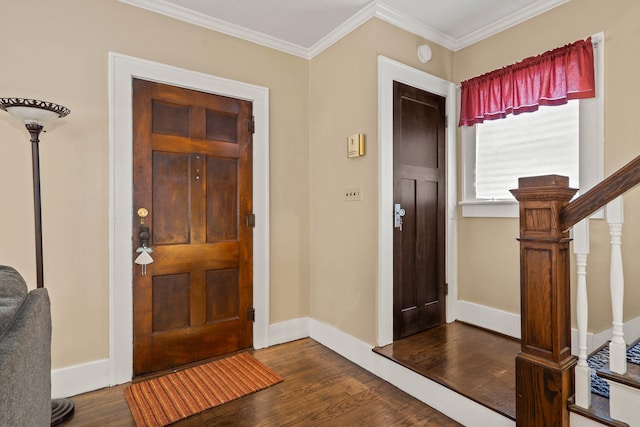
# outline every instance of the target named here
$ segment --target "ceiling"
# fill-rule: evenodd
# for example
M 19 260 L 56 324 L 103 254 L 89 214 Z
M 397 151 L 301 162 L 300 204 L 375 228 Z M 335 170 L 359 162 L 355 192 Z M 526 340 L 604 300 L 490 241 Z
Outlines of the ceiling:
M 549 10 L 570 0 L 335 0 L 119 0 L 123 2 L 293 54 L 307 58 L 313 57 L 371 18 L 376 17 L 454 51 L 461 49 Z

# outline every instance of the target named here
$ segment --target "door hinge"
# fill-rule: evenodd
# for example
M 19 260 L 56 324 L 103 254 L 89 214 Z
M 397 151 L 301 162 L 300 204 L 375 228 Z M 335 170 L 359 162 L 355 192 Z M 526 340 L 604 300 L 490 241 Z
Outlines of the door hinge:
M 247 312 L 247 317 L 248 321 L 256 322 L 255 321 L 255 309 L 253 308 L 249 308 Z
M 253 228 L 255 228 L 255 214 L 252 213 L 247 215 L 247 226 Z
M 448 115 L 445 115 L 445 128 L 448 128 Z
M 255 118 L 253 117 L 249 120 L 248 127 L 248 131 L 252 134 L 256 133 L 255 132 Z
M 444 291 L 445 295 L 448 295 L 449 293 L 449 287 L 448 283 L 445 283 L 444 286 Z

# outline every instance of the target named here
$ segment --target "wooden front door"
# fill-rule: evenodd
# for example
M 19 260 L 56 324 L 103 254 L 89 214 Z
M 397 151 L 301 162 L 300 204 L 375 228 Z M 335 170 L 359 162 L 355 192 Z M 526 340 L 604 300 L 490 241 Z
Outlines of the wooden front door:
M 247 219 L 252 212 L 252 106 L 251 102 L 135 79 L 133 83 L 133 184 L 134 194 L 133 259 L 138 255 L 141 226 L 149 228 L 152 263 L 148 265 L 144 274 L 141 266 L 133 263 L 134 355 L 134 374 L 139 375 L 251 347 L 253 343 L 253 324 L 249 312 L 252 307 L 252 232 Z M 137 213 L 141 207 L 148 211 L 143 226 Z
M 394 281 L 393 326 L 395 340 L 445 323 L 445 222 L 446 206 L 445 176 L 445 98 L 394 81 L 393 121 L 394 131 L 394 211 L 396 203 L 404 212 L 404 216 L 398 215 L 394 230 Z

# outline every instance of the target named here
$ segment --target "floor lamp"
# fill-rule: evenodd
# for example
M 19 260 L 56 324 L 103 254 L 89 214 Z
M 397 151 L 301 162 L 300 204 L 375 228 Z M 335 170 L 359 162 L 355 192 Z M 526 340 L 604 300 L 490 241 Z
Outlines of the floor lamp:
M 43 130 L 44 124 L 66 116 L 70 113 L 69 109 L 53 103 L 38 100 L 18 98 L 0 98 L 0 109 L 7 111 L 10 115 L 23 122 L 31 136 L 30 140 L 32 144 L 32 162 L 34 206 L 37 285 L 38 289 L 44 287 L 43 276 L 42 241 L 42 231 L 40 185 L 39 152 L 39 135 Z M 70 416 L 74 410 L 74 403 L 69 399 L 52 399 L 52 426 L 60 423 Z

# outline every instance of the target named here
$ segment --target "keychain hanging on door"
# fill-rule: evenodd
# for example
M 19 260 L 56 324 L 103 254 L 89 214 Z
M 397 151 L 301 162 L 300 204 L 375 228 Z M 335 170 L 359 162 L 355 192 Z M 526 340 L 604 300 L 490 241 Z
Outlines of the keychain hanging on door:
M 150 237 L 149 228 L 144 226 L 145 218 L 148 214 L 148 210 L 145 208 L 140 208 L 137 212 L 140 218 L 140 233 L 139 231 L 140 246 L 136 250 L 137 253 L 139 253 L 134 262 L 142 267 L 141 272 L 143 276 L 147 274 L 147 265 L 153 263 L 153 260 L 150 254 L 153 252 L 153 249 L 149 247 L 149 241 Z
M 153 263 L 153 260 L 150 254 L 153 250 L 148 247 L 140 247 L 135 251 L 140 253 L 134 262 L 137 264 L 142 266 L 142 275 L 146 275 L 147 271 L 147 265 Z

